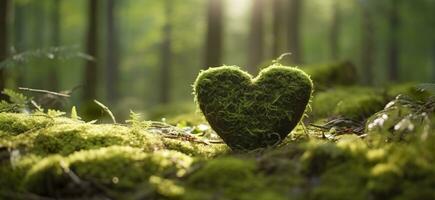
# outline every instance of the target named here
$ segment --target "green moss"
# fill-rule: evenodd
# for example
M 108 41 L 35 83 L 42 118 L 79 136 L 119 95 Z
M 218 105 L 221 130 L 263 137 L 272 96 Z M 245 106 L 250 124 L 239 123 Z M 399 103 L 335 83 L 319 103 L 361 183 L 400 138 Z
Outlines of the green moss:
M 345 86 L 354 85 L 358 80 L 357 72 L 355 67 L 352 63 L 348 62 L 339 62 L 335 63 L 304 66 L 304 71 L 309 74 L 315 85 L 316 92 L 317 91 L 328 89 L 335 86 Z
M 372 115 L 383 108 L 387 102 L 387 98 L 383 96 L 381 92 L 370 88 L 354 87 L 346 87 L 344 88 L 337 88 L 333 89 L 323 92 L 318 93 L 314 96 L 312 104 L 312 116 L 317 119 L 321 118 L 330 117 L 343 117 L 352 119 L 357 120 L 362 120 Z
M 140 148 L 147 152 L 151 152 L 160 149 L 165 149 L 178 151 L 192 156 L 211 157 L 227 153 L 229 150 L 225 144 L 206 144 L 199 141 L 189 141 L 182 137 L 176 138 L 167 138 L 160 134 L 148 132 L 146 128 L 139 126 L 134 126 L 130 127 L 118 125 L 104 124 L 89 124 L 78 121 L 69 120 L 61 118 L 54 118 L 50 120 L 50 126 L 36 129 L 30 129 L 24 133 L 16 135 L 6 132 L 0 131 L 0 145 L 10 148 L 19 148 L 34 154 L 43 155 L 56 154 L 67 155 L 80 150 L 96 149 L 109 146 L 118 145 L 135 147 Z M 37 121 L 33 118 L 39 119 L 39 117 L 31 115 L 11 114 L 0 113 L 0 118 L 4 115 L 16 119 L 16 124 L 24 124 L 20 121 L 26 122 L 31 121 Z M 32 124 L 37 127 L 42 124 Z
M 267 200 L 298 199 L 435 199 L 435 175 L 435 135 L 430 133 L 434 124 L 432 100 L 428 101 L 410 103 L 409 99 L 404 99 L 407 106 L 397 103 L 388 106 L 394 111 L 386 113 L 379 112 L 374 118 L 387 114 L 389 119 L 369 131 L 366 137 L 347 134 L 339 136 L 333 141 L 325 141 L 317 138 L 318 134 L 308 129 L 308 136 L 299 126 L 286 141 L 275 147 L 246 152 L 230 152 L 226 144 L 208 144 L 189 139 L 175 129 L 168 132 L 149 129 L 150 123 L 133 123 L 129 126 L 108 124 L 87 124 L 83 122 L 66 118 L 35 114 L 18 114 L 0 113 L 0 117 L 6 125 L 0 131 L 0 199 L 28 199 L 35 196 L 57 199 L 191 199 L 238 199 L 242 200 L 259 199 Z M 404 117 L 413 116 L 419 112 L 418 118 L 412 118 L 414 129 L 402 132 L 390 131 Z M 11 117 L 17 121 L 7 120 Z M 164 128 L 169 126 L 160 123 Z M 396 135 L 403 139 L 395 139 Z
M 189 176 L 187 180 L 189 191 L 192 195 L 189 199 L 212 199 L 213 197 L 218 197 L 222 199 L 231 199 L 229 198 L 241 199 L 244 195 L 252 197 L 252 195 L 248 192 L 258 190 L 261 185 L 261 178 L 255 175 L 256 167 L 255 163 L 251 160 L 245 160 L 227 157 L 212 160 L 206 163 L 196 172 Z
M 303 165 L 303 173 L 310 176 L 324 173 L 327 169 L 333 168 L 343 163 L 348 162 L 358 163 L 365 162 L 365 156 L 367 149 L 366 143 L 356 136 L 345 136 L 340 138 L 337 143 L 328 142 L 313 140 L 305 144 L 305 150 L 300 160 Z
M 0 162 L 0 186 L 1 184 L 0 191 L 0 199 L 6 198 L 2 196 L 3 193 L 8 194 L 6 193 L 10 193 L 13 191 L 19 191 L 19 189 L 20 181 L 23 179 L 24 175 L 26 169 L 19 168 L 15 168 L 8 163 L 5 162 L 5 161 L 1 161 L 3 162 Z
M 33 192 L 43 195 L 49 195 L 58 196 L 58 189 L 67 187 L 69 182 L 69 178 L 67 174 L 64 174 L 64 170 L 65 170 L 61 164 L 66 165 L 65 159 L 59 155 L 55 155 L 43 159 L 35 164 L 28 172 L 24 180 L 24 189 Z
M 197 172 L 190 176 L 188 182 L 193 186 L 200 189 L 211 189 L 214 187 L 243 187 L 249 189 L 249 185 L 254 177 L 254 173 L 256 168 L 255 163 L 249 160 L 244 160 L 233 158 L 226 157 L 228 158 L 219 158 L 208 162 Z M 234 182 L 233 180 L 239 180 L 238 182 Z
M 236 150 L 253 149 L 275 145 L 280 142 L 290 133 L 300 120 L 310 99 L 313 85 L 309 77 L 301 70 L 294 68 L 277 65 L 274 65 L 262 70 L 256 78 L 253 78 L 247 73 L 234 66 L 225 66 L 209 69 L 200 73 L 195 82 L 194 87 L 195 99 L 204 115 L 211 126 L 231 148 Z
M 13 148 L 23 148 L 33 153 L 42 155 L 53 154 L 58 154 L 67 155 L 76 151 L 89 149 L 93 149 L 115 145 L 125 145 L 142 148 L 147 151 L 151 151 L 163 148 L 163 144 L 159 136 L 148 133 L 143 130 L 140 131 L 122 126 L 114 125 L 93 125 L 81 123 L 74 124 L 57 124 L 45 129 L 27 133 L 12 137 L 4 138 L 4 145 Z
M 0 116 L 0 131 L 13 135 L 17 135 L 31 130 L 35 130 L 39 129 L 44 128 L 53 124 L 53 119 L 46 116 L 37 116 L 28 117 L 31 115 L 27 114 L 7 113 L 2 113 Z
M 223 144 L 205 144 L 197 142 L 191 142 L 175 139 L 167 138 L 163 138 L 162 140 L 164 145 L 166 149 L 178 151 L 191 156 L 213 157 L 215 157 L 219 155 L 222 155 L 229 152 L 229 150 L 227 146 Z
M 57 155 L 48 157 L 37 163 L 27 174 L 23 182 L 23 187 L 27 190 L 37 194 L 55 197 L 70 195 L 76 195 L 80 196 L 93 195 L 99 192 L 97 188 L 83 188 L 90 182 L 97 184 L 117 192 L 136 189 L 140 187 L 149 187 L 149 178 L 153 176 L 180 177 L 184 175 L 192 162 L 192 158 L 180 153 L 172 151 L 159 151 L 152 154 L 148 154 L 137 148 L 115 146 L 93 150 L 89 150 L 77 152 L 67 157 L 62 157 Z
M 155 149 L 161 149 L 163 145 L 158 137 L 144 131 L 140 132 L 126 127 L 115 125 L 92 125 L 86 124 L 64 125 L 60 124 L 52 127 L 37 135 L 33 141 L 33 145 L 32 150 L 36 153 L 46 154 L 55 153 L 66 155 L 79 150 L 93 149 L 115 145 L 125 145 L 142 148 L 148 151 L 152 151 Z
M 402 83 L 404 84 L 393 85 L 389 87 L 388 88 L 388 94 L 389 96 L 394 98 L 395 97 L 398 95 L 405 95 L 417 100 L 424 100 L 429 98 L 430 96 L 430 92 L 425 90 L 418 87 L 420 85 L 416 83 Z
M 311 194 L 311 199 L 336 200 L 345 200 L 350 199 L 361 200 L 370 199 L 370 192 L 364 189 L 367 182 L 368 177 L 366 168 L 362 165 L 349 162 L 345 162 L 343 163 L 331 168 L 329 168 L 320 176 L 319 183 L 313 190 Z

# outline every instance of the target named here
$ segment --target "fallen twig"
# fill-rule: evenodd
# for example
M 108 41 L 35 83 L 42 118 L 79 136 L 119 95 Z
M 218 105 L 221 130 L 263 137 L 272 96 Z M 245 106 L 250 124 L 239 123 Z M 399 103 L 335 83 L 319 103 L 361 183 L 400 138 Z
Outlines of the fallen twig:
M 100 102 L 96 100 L 93 101 L 98 105 L 107 113 L 108 113 L 108 114 L 111 118 L 114 124 L 117 124 L 115 117 L 109 108 Z
M 19 87 L 18 89 L 26 91 L 41 93 L 54 95 L 57 96 L 65 97 L 67 98 L 71 96 L 69 94 L 65 94 L 51 91 L 38 89 L 27 88 L 23 87 Z

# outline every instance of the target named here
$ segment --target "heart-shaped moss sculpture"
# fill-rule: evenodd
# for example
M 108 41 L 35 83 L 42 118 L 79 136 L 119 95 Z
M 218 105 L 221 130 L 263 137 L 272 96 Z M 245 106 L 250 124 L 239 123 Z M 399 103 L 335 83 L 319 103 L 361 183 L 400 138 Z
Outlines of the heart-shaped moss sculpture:
M 279 143 L 291 132 L 301 119 L 312 94 L 313 86 L 312 82 L 308 75 L 302 71 L 296 68 L 278 65 L 272 65 L 262 70 L 257 77 L 254 78 L 246 72 L 235 66 L 225 66 L 213 68 L 200 72 L 195 82 L 194 86 L 195 100 L 210 125 L 219 135 L 224 141 L 228 145 L 234 150 L 250 150 L 274 145 Z

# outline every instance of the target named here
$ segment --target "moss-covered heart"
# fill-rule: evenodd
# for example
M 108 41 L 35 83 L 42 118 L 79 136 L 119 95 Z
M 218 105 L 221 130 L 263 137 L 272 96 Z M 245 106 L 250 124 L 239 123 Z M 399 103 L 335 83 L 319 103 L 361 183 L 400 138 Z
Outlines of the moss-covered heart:
M 234 66 L 225 66 L 213 68 L 200 72 L 195 82 L 194 86 L 195 100 L 210 125 L 229 146 L 235 150 L 250 150 L 263 147 L 271 146 L 280 142 L 290 133 L 300 120 L 311 97 L 313 85 L 309 76 L 299 69 L 280 65 L 273 65 L 262 70 L 256 78 Z

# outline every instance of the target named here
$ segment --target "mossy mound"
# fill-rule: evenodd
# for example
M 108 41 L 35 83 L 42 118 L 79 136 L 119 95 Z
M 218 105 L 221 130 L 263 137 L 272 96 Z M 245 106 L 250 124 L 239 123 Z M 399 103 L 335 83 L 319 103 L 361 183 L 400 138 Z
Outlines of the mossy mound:
M 198 76 L 194 86 L 195 99 L 208 122 L 211 126 L 232 149 L 239 150 L 248 149 L 248 150 L 275 145 L 283 140 L 297 124 L 300 120 L 311 97 L 313 85 L 309 77 L 302 71 L 298 69 L 279 65 L 274 65 L 262 70 L 256 78 L 234 66 L 225 66 L 209 69 L 201 72 Z
M 150 152 L 161 149 L 176 150 L 191 155 L 208 157 L 227 152 L 228 150 L 224 144 L 209 144 L 199 141 L 192 141 L 183 136 L 186 134 L 177 129 L 171 129 L 171 135 L 165 135 L 158 133 L 152 133 L 151 128 L 136 126 L 129 127 L 121 125 L 103 124 L 91 124 L 63 117 L 51 117 L 31 114 L 9 113 L 0 113 L 0 146 L 6 148 L 19 149 L 43 156 L 53 154 L 69 155 L 74 152 L 82 150 L 95 149 L 116 145 L 136 147 L 142 149 L 146 152 Z
M 0 199 L 28 199 L 32 198 L 77 199 L 228 199 L 262 199 L 266 200 L 285 199 L 387 199 L 434 199 L 435 169 L 432 163 L 435 158 L 435 137 L 426 127 L 407 130 L 407 140 L 385 140 L 385 131 L 391 131 L 392 136 L 403 132 L 388 128 L 371 130 L 366 138 L 348 134 L 340 136 L 334 142 L 316 138 L 311 130 L 305 140 L 292 141 L 273 148 L 235 154 L 224 149 L 221 144 L 201 145 L 179 138 L 166 138 L 153 132 L 148 128 L 141 131 L 138 125 L 129 126 L 88 124 L 66 118 L 57 117 L 50 120 L 52 124 L 16 135 L 2 132 L 9 137 L 1 137 L 0 160 Z M 41 153 L 37 150 L 46 146 L 33 147 L 38 135 L 61 134 L 62 130 L 54 130 L 76 126 L 80 136 L 77 140 L 90 145 L 73 151 L 57 151 Z M 156 149 L 144 148 L 129 140 L 112 133 L 118 131 L 127 138 L 134 129 L 139 133 L 153 136 Z M 109 139 L 119 141 L 98 146 L 93 143 L 86 143 L 86 137 L 100 136 L 97 130 L 108 133 Z M 13 117 L 20 123 L 40 118 L 32 115 L 0 113 L 0 120 L 2 115 Z M 425 111 L 429 126 L 433 127 L 433 114 Z M 12 145 L 19 141 L 15 137 L 27 136 L 28 146 L 25 141 L 18 145 Z M 400 122 L 403 116 L 390 115 L 392 121 Z M 57 137 L 65 144 L 71 141 L 70 137 Z M 403 114 L 407 116 L 414 112 L 409 111 Z M 417 120 L 412 122 L 418 127 Z M 407 107 L 398 103 L 396 106 Z
M 1 115 L 0 116 L 0 130 L 6 133 L 13 135 L 18 135 L 26 132 L 30 130 L 35 130 L 39 129 L 44 128 L 52 124 L 53 124 L 54 120 L 51 118 L 47 116 L 42 116 L 44 115 L 37 116 L 37 115 L 30 118 L 21 118 L 26 114 L 5 113 Z
M 193 127 L 179 125 L 173 126 L 160 122 L 141 121 L 133 114 L 127 124 L 98 124 L 86 123 L 76 118 L 61 117 L 59 112 L 26 114 L 12 113 L 0 113 L 0 199 L 183 199 L 187 200 L 236 199 L 244 200 L 257 199 L 263 200 L 306 199 L 310 200 L 323 199 L 435 199 L 435 167 L 432 163 L 435 159 L 435 116 L 435 100 L 434 96 L 414 99 L 402 95 L 396 98 L 367 120 L 366 130 L 361 134 L 355 135 L 350 132 L 340 133 L 332 139 L 322 136 L 321 132 L 300 123 L 282 143 L 272 148 L 264 148 L 253 151 L 233 152 L 224 144 L 219 141 L 213 141 L 204 132 L 184 131 Z
M 66 157 L 62 157 L 57 155 L 45 158 L 37 163 L 29 170 L 24 179 L 23 186 L 25 190 L 41 195 L 56 197 L 69 196 L 81 196 L 94 195 L 99 193 L 99 188 L 92 184 L 92 182 L 98 182 L 101 186 L 115 193 L 120 191 L 124 192 L 127 190 L 134 191 L 138 188 L 143 187 L 150 187 L 149 180 L 151 176 L 168 177 L 179 177 L 183 176 L 192 163 L 192 158 L 179 152 L 169 151 L 158 151 L 151 154 L 145 153 L 140 149 L 129 147 L 114 146 L 95 150 L 80 151 Z
M 370 88 L 358 87 L 344 87 L 340 88 L 337 88 L 318 93 L 314 96 L 312 104 L 312 111 L 311 116 L 316 119 L 328 117 L 343 117 L 352 119 L 357 120 L 361 120 L 366 118 L 370 116 L 383 108 L 388 101 L 388 97 L 383 94 L 382 91 Z
M 338 87 L 316 93 L 311 104 L 312 108 L 311 117 L 315 119 L 319 119 L 331 117 L 341 117 L 359 121 L 363 121 L 384 108 L 387 103 L 393 100 L 398 96 L 405 96 L 410 98 L 414 101 L 423 101 L 429 98 L 431 94 L 427 91 L 422 90 L 417 88 L 415 84 L 405 83 L 407 84 L 396 85 L 392 87 L 378 88 L 352 86 L 346 87 Z
M 344 61 L 346 62 L 339 62 L 326 64 L 312 65 L 303 66 L 303 70 L 308 74 L 309 74 L 314 83 L 316 91 L 320 91 L 328 89 L 332 87 L 353 85 L 358 83 L 358 76 L 357 71 L 355 66 L 350 62 Z

